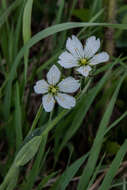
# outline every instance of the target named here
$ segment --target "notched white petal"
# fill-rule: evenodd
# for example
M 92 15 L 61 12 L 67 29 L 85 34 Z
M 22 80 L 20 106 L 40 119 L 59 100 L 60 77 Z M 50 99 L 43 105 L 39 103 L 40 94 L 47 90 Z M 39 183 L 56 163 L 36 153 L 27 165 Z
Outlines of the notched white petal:
M 81 43 L 76 36 L 72 35 L 72 38 L 68 38 L 66 44 L 66 49 L 74 56 L 72 57 L 78 58 L 78 59 L 83 57 L 84 53 L 82 44 Z
M 41 80 L 37 81 L 34 87 L 34 89 L 35 93 L 39 94 L 43 94 L 48 92 L 48 87 L 49 87 L 48 83 L 44 80 Z
M 74 35 L 72 35 L 72 39 L 76 48 L 79 50 L 81 58 L 82 56 L 83 58 L 84 53 L 83 46 L 79 39 Z
M 57 66 L 55 65 L 53 65 L 50 69 L 48 73 L 47 72 L 47 77 L 48 83 L 54 85 L 59 82 L 61 74 L 61 73 Z
M 107 62 L 109 60 L 109 56 L 108 53 L 104 52 L 102 52 L 100 53 L 95 55 L 90 61 L 90 65 L 95 65 L 100 63 Z
M 78 60 L 72 56 L 73 55 L 66 51 L 62 53 L 59 57 L 58 63 L 63 67 L 66 68 L 72 68 L 78 66 Z
M 42 103 L 44 108 L 46 112 L 51 112 L 53 110 L 55 103 L 55 101 L 52 95 L 50 94 L 46 94 L 48 95 L 44 95 L 42 98 Z
M 96 37 L 94 36 L 89 37 L 86 41 L 86 43 L 84 49 L 84 55 L 86 58 L 90 58 L 95 55 L 95 54 L 98 50 L 100 47 L 100 39 L 96 39 Z
M 89 66 L 82 66 L 78 68 L 75 70 L 85 77 L 86 77 L 90 74 L 88 73 L 93 69 Z
M 56 100 L 60 106 L 66 109 L 70 109 L 76 105 L 76 101 L 74 97 L 71 96 L 66 94 L 59 93 L 55 96 Z
M 77 91 L 79 89 L 80 85 L 79 81 L 74 79 L 73 77 L 67 77 L 67 78 L 63 80 L 58 84 L 59 90 L 59 91 L 67 93 L 73 93 Z

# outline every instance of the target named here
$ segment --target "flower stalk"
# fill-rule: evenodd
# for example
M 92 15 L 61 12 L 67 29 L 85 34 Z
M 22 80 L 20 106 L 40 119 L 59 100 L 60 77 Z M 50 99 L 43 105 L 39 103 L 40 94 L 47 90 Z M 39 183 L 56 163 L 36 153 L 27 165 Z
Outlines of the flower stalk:
M 109 56 L 113 56 L 115 52 L 115 45 L 114 36 L 114 32 L 115 32 L 113 28 L 111 28 L 111 27 L 107 29 L 105 34 L 106 42 L 106 51 L 111 55 Z M 108 19 L 107 17 L 108 22 L 113 23 L 115 23 L 116 13 L 116 0 L 110 0 L 106 1 L 106 2 L 108 10 L 107 15 Z

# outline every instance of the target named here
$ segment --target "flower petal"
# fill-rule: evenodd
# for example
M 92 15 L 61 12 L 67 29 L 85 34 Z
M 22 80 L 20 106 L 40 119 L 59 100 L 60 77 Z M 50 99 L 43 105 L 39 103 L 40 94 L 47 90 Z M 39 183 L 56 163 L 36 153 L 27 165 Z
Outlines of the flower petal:
M 104 52 L 102 52 L 100 53 L 95 55 L 90 61 L 90 65 L 95 65 L 100 63 L 107 62 L 109 60 L 109 56 L 108 53 Z
M 50 94 L 46 94 L 48 95 L 44 95 L 42 98 L 42 103 L 44 108 L 46 112 L 51 112 L 52 111 L 54 107 L 55 101 L 52 95 Z
M 59 61 L 58 62 L 62 67 L 67 68 L 72 68 L 78 66 L 78 60 L 72 56 L 73 55 L 68 52 L 66 51 L 62 53 L 59 57 Z
M 85 48 L 84 49 L 84 53 L 85 57 L 89 59 L 90 58 L 93 56 L 94 56 L 94 55 L 98 50 L 100 47 L 100 39 L 96 39 L 96 37 L 94 36 L 89 37 L 86 41 Z
M 70 109 L 75 106 L 76 102 L 75 98 L 71 96 L 66 94 L 58 93 L 55 97 L 57 101 L 60 106 L 66 109 Z
M 72 39 L 70 38 L 68 38 L 66 44 L 66 48 L 74 57 L 79 59 L 83 57 L 84 54 L 83 47 L 81 43 L 77 37 L 73 35 L 72 34 Z
M 86 77 L 90 74 L 88 73 L 93 69 L 89 66 L 82 66 L 77 69 L 75 70 L 77 71 L 81 74 Z
M 44 80 L 41 80 L 37 81 L 34 87 L 34 89 L 35 93 L 39 94 L 43 94 L 48 92 L 48 87 L 49 87 L 48 83 Z
M 53 65 L 50 69 L 48 73 L 47 74 L 47 79 L 49 84 L 55 85 L 60 79 L 61 73 L 57 66 L 55 65 Z
M 59 91 L 68 93 L 72 93 L 76 91 L 77 91 L 80 86 L 80 84 L 78 80 L 76 80 L 72 77 L 67 77 L 67 78 L 63 80 L 58 84 L 59 90 Z

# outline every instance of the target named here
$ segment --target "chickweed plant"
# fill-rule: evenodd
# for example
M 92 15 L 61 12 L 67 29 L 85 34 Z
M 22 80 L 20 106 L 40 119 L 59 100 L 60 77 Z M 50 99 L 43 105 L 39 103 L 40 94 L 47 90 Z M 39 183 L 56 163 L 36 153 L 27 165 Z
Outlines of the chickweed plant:
M 74 0 L 70 1 L 62 0 L 53 1 L 45 0 L 0 0 L 0 81 L 1 85 L 0 90 L 0 139 L 0 190 L 75 190 L 123 190 L 127 189 L 126 173 L 127 165 L 126 157 L 127 149 L 127 129 L 126 125 L 127 117 L 127 103 L 126 99 L 127 91 L 127 50 L 127 8 L 126 3 L 122 0 L 112 0 L 108 1 L 96 0 Z

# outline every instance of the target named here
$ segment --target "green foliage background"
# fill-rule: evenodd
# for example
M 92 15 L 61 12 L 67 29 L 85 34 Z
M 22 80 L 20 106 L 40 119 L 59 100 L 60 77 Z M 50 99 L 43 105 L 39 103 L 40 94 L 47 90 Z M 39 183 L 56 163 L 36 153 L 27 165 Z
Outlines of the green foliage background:
M 96 189 L 101 190 L 123 190 L 127 189 L 126 173 L 127 163 L 127 129 L 126 125 L 127 119 L 127 103 L 126 99 L 127 89 L 127 6 L 127 0 L 71 0 L 73 1 L 63 0 L 54 1 L 48 0 L 1 0 L 0 5 L 0 106 L 0 190 L 30 190 L 34 189 L 39 190 L 45 189 L 54 190 L 92 190 Z M 36 81 L 45 77 L 46 73 L 53 64 L 57 64 L 58 57 L 65 47 L 66 39 L 73 34 L 77 35 L 83 43 L 87 37 L 94 35 L 101 38 L 102 48 L 110 54 L 110 61 L 97 67 L 92 76 L 85 78 L 82 92 L 78 98 L 76 107 L 71 110 L 64 110 L 56 105 L 52 115 L 43 111 L 41 104 L 41 96 L 37 96 L 33 91 L 33 87 Z M 60 69 L 63 75 L 68 75 L 74 71 L 64 71 L 61 67 Z

